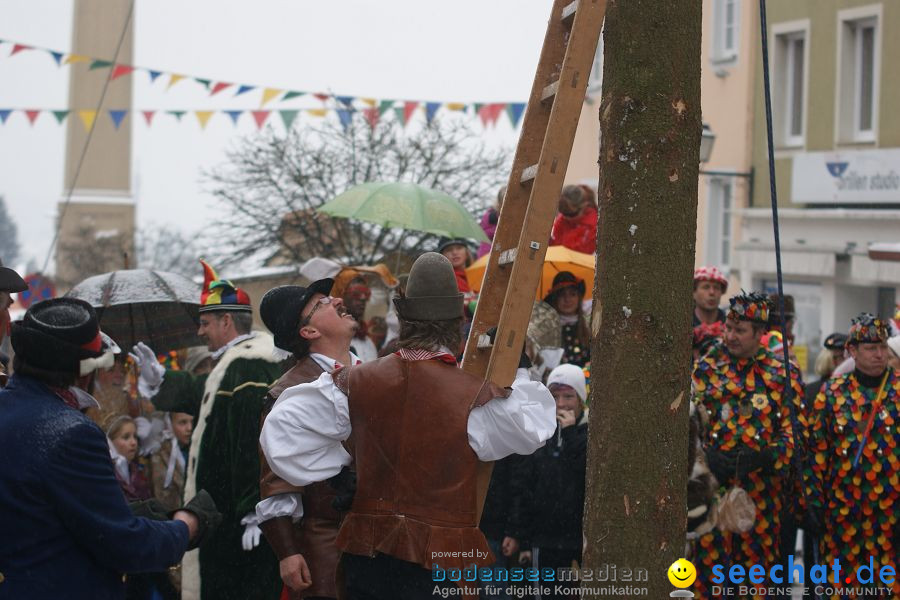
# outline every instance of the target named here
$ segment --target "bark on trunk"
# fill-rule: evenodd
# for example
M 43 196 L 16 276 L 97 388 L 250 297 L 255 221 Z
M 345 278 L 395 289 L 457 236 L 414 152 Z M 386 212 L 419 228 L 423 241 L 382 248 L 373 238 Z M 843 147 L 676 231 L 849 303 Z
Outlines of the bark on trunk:
M 684 554 L 691 354 L 692 271 L 694 263 L 701 120 L 700 87 L 701 2 L 697 0 L 611 0 L 608 5 L 604 38 L 603 98 L 600 109 L 601 132 L 598 246 L 598 272 L 594 290 L 590 434 L 584 527 L 587 545 L 583 566 L 597 573 L 605 566 L 616 566 L 617 582 L 583 584 L 586 588 L 604 585 L 647 587 L 649 598 L 664 598 L 673 590 L 666 574 L 669 565 Z M 632 582 L 624 581 L 624 569 L 631 569 Z M 612 593 L 595 597 L 620 597 Z

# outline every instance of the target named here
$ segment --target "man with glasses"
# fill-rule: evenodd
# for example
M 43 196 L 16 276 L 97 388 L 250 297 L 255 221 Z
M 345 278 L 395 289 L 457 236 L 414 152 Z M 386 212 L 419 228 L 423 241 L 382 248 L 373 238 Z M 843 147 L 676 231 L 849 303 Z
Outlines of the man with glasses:
M 273 473 L 260 450 L 261 464 L 260 493 L 261 501 L 256 507 L 261 529 L 280 562 L 280 574 L 291 598 L 332 599 L 338 597 L 335 578 L 340 553 L 335 544 L 342 517 L 334 505 L 340 491 L 325 481 L 301 487 L 292 485 Z M 297 385 L 316 381 L 322 373 L 361 362 L 350 350 L 350 344 L 359 325 L 347 311 L 341 298 L 330 297 L 333 279 L 321 279 L 306 286 L 281 286 L 268 291 L 260 303 L 260 316 L 274 336 L 276 346 L 292 354 L 297 363 L 269 388 L 263 407 L 263 421 L 283 391 Z
M 11 294 L 21 292 L 27 290 L 27 285 L 23 279 L 13 270 L 3 266 L 0 261 L 0 343 L 1 345 L 10 327 L 10 321 L 9 308 L 12 303 L 12 299 Z M 5 359 L 0 364 L 0 388 L 5 387 L 8 377 L 4 368 L 4 364 L 8 359 L 0 352 L 0 357 Z
M 206 341 L 216 365 L 208 375 L 195 376 L 185 371 L 165 370 L 159 363 L 153 350 L 139 342 L 132 356 L 140 369 L 138 390 L 160 410 L 189 413 L 195 417 L 185 481 L 184 497 L 191 497 L 197 489 L 206 488 L 223 514 L 223 521 L 216 534 L 200 547 L 199 553 L 188 553 L 183 561 L 182 582 L 182 600 L 276 600 L 279 596 L 278 561 L 267 543 L 260 543 L 260 532 L 255 508 L 259 500 L 260 464 L 255 452 L 265 390 L 283 373 L 284 354 L 276 349 L 272 337 L 266 333 L 252 331 L 252 309 L 249 296 L 230 281 L 220 279 L 209 265 L 202 261 L 205 275 L 200 301 L 198 335 Z

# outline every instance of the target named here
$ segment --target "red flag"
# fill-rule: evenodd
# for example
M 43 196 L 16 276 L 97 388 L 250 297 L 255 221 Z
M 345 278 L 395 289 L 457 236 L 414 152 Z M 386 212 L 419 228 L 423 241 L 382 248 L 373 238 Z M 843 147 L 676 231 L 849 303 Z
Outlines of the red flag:
M 32 49 L 32 47 L 27 45 L 21 44 L 14 44 L 13 48 L 9 55 L 9 56 L 13 56 L 14 55 L 21 51 L 26 50 Z
M 478 114 L 483 124 L 483 126 L 494 125 L 502 112 L 506 108 L 506 103 L 493 103 L 489 104 L 485 104 L 479 111 Z
M 114 80 L 122 76 L 130 74 L 134 71 L 134 67 L 129 65 L 120 64 L 116 64 L 113 69 L 109 80 Z
M 39 115 L 40 114 L 40 110 L 26 110 L 24 111 L 30 123 L 33 125 L 36 119 Z
M 251 111 L 253 117 L 256 123 L 258 128 L 261 128 L 271 112 L 267 110 L 258 110 L 256 111 Z
M 147 111 L 142 111 L 142 113 L 145 119 L 148 126 L 151 125 L 153 117 L 154 117 L 155 111 L 151 110 L 145 110 Z
M 316 98 L 323 102 L 327 101 L 330 96 L 328 94 L 320 93 L 315 93 L 314 96 Z
M 370 127 L 374 129 L 378 122 L 380 116 L 378 108 L 374 107 L 370 107 L 362 110 L 363 114 Z
M 233 85 L 232 83 L 222 82 L 217 82 L 213 87 L 210 93 L 210 96 L 214 95 L 223 90 L 224 90 Z
M 419 103 L 414 101 L 407 101 L 404 103 L 403 116 L 404 114 L 403 121 L 405 126 L 407 124 L 412 114 L 415 110 L 418 107 Z

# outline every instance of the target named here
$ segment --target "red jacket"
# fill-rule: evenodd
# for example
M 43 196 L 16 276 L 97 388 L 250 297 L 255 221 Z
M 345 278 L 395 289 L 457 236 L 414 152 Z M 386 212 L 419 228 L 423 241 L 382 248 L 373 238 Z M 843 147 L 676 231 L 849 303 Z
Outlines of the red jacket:
M 454 272 L 456 279 L 459 291 L 465 294 L 466 293 L 471 292 L 471 288 L 469 284 L 467 279 L 467 275 L 465 269 L 454 269 Z
M 550 245 L 561 245 L 575 251 L 594 255 L 596 248 L 596 235 L 598 216 L 597 208 L 593 206 L 587 206 L 579 216 L 571 218 L 559 213 L 555 218 L 551 232 Z

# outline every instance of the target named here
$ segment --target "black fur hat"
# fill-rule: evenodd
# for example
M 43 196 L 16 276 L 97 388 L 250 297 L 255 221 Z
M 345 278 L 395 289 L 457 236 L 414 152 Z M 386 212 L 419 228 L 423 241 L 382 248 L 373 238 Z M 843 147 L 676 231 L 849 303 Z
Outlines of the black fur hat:
M 104 354 L 104 343 L 100 332 L 98 319 L 94 309 L 88 302 L 74 298 L 63 297 L 46 300 L 33 305 L 27 311 L 23 319 L 12 324 L 11 343 L 17 358 L 32 367 L 50 372 L 66 373 L 78 375 L 80 371 L 80 362 L 85 359 L 97 358 Z

